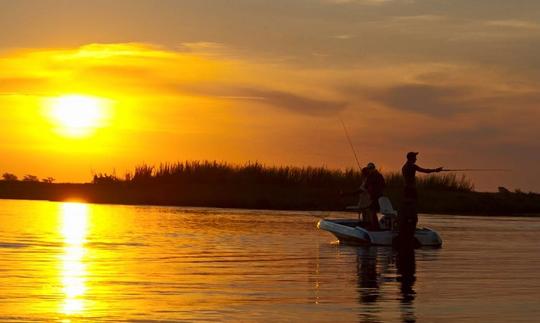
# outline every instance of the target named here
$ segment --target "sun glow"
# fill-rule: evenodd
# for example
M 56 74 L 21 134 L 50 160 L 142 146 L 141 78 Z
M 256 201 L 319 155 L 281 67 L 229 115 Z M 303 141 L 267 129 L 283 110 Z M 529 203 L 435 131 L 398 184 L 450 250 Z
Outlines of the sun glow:
M 48 117 L 55 125 L 57 129 L 61 134 L 73 137 L 82 137 L 92 134 L 98 127 L 103 127 L 110 113 L 110 105 L 108 101 L 104 99 L 94 97 L 78 95 L 67 95 L 52 99 L 48 104 Z

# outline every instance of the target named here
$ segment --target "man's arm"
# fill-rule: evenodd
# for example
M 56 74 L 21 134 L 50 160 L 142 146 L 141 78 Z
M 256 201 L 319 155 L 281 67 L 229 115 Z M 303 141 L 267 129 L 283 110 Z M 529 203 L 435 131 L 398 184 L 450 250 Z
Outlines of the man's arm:
M 360 194 L 361 192 L 365 192 L 367 190 L 363 187 L 360 187 L 360 188 L 354 191 L 350 191 L 346 192 L 340 191 L 340 195 L 342 196 L 346 196 Z
M 443 170 L 443 167 L 439 167 L 434 169 L 426 169 L 419 166 L 415 165 L 416 166 L 416 170 L 423 173 L 428 173 L 439 172 Z

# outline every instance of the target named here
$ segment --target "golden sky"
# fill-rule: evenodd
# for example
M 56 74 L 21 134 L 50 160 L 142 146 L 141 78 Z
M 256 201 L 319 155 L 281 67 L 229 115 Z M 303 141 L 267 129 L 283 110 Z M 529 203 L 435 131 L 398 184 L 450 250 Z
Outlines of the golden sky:
M 0 171 L 55 178 L 59 181 L 89 181 L 93 172 L 116 172 L 120 175 L 137 164 L 206 159 L 241 163 L 255 160 L 271 165 L 291 164 L 353 168 L 354 162 L 338 118 L 345 120 L 362 162 L 373 161 L 384 170 L 398 170 L 408 150 L 420 151 L 419 162 L 422 166 L 512 168 L 511 174 L 473 174 L 478 189 L 494 190 L 498 186 L 540 191 L 539 101 L 540 97 L 540 4 L 536 1 L 514 1 L 370 0 L 210 1 L 134 0 L 128 1 L 0 0 L 0 28 L 5 31 L 0 38 L 0 100 L 1 114 Z

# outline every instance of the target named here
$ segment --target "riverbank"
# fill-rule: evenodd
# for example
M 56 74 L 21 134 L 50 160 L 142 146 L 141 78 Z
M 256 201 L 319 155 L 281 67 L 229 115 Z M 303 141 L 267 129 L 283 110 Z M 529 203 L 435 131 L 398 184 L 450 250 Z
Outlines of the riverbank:
M 356 189 L 360 180 L 358 172 L 351 170 L 342 171 L 323 168 L 267 167 L 257 164 L 238 166 L 212 162 L 189 162 L 170 165 L 162 165 L 157 168 L 149 166 L 141 166 L 121 179 L 113 175 L 99 174 L 95 176 L 92 183 L 75 184 L 28 181 L 0 181 L 0 199 L 18 199 L 64 201 L 75 199 L 95 203 L 139 205 L 159 205 L 284 210 L 308 210 L 341 211 L 347 206 L 356 204 L 356 196 L 341 197 L 340 191 L 352 191 Z M 496 193 L 474 191 L 473 186 L 466 178 L 450 174 L 419 177 L 418 183 L 420 198 L 418 210 L 420 213 L 443 214 L 520 215 L 540 214 L 540 194 L 504 191 Z M 385 193 L 398 210 L 401 202 L 402 183 L 399 174 L 385 174 L 387 185 Z

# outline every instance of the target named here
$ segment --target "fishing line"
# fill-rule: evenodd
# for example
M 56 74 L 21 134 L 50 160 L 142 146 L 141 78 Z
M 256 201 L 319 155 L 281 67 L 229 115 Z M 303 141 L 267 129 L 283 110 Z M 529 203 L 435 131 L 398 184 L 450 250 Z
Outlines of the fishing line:
M 500 172 L 509 172 L 512 170 L 508 169 L 444 169 L 440 171 L 443 172 L 472 172 L 476 171 L 480 172 L 484 171 L 489 172 L 489 171 Z

